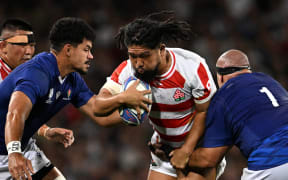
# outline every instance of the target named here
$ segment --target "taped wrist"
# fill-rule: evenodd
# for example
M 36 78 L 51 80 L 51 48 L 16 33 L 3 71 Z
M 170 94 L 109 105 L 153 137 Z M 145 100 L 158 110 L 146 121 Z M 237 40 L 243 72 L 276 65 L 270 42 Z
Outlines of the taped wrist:
M 16 153 L 14 152 L 18 153 L 22 153 L 21 150 L 21 142 L 19 141 L 12 141 L 8 143 L 6 147 L 8 152 L 8 155 L 12 153 Z

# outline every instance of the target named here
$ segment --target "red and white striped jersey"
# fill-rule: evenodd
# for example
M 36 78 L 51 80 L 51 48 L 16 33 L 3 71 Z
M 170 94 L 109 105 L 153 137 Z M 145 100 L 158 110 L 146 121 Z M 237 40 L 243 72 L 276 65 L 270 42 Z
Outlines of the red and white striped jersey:
M 165 73 L 159 76 L 156 76 L 154 81 L 150 83 L 152 94 L 152 99 L 153 103 L 149 117 L 152 125 L 159 137 L 159 141 L 170 145 L 174 147 L 178 147 L 182 145 L 186 136 L 191 128 L 193 122 L 193 118 L 196 114 L 195 107 L 195 103 L 201 104 L 209 101 L 216 91 L 216 87 L 208 67 L 204 59 L 198 55 L 190 51 L 178 48 L 167 48 L 170 54 L 172 61 L 170 69 Z M 113 81 L 122 85 L 129 76 L 134 75 L 134 71 L 130 60 L 126 60 L 117 67 L 107 81 Z
M 12 70 L 10 68 L 0 57 L 0 83 L 5 79 Z

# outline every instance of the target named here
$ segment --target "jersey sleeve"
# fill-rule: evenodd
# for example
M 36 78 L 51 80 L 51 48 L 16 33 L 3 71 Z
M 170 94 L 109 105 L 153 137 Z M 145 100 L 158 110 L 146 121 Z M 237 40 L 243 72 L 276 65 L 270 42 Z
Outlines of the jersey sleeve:
M 217 89 L 210 71 L 206 63 L 200 62 L 198 67 L 195 73 L 194 82 L 194 87 L 192 90 L 192 94 L 194 98 L 194 101 L 199 104 L 202 104 L 210 100 L 215 93 Z
M 130 69 L 128 68 L 129 64 L 128 61 L 123 61 L 113 72 L 110 77 L 107 78 L 106 83 L 101 87 L 107 89 L 112 95 L 116 95 L 116 94 L 120 93 L 122 86 L 122 85 L 127 78 L 129 77 L 130 73 Z
M 226 118 L 228 115 L 226 112 L 226 108 L 224 100 L 220 98 L 216 98 L 217 93 L 211 102 L 208 111 L 206 119 L 206 127 L 204 137 L 203 135 L 202 147 L 207 147 L 207 148 L 211 147 L 228 146 L 233 144 L 233 140 L 232 131 L 231 133 L 232 128 L 230 126 L 229 128 L 229 123 Z
M 20 91 L 24 93 L 24 94 L 28 96 L 32 103 L 33 104 L 35 104 L 37 99 L 38 98 L 43 96 L 47 93 L 49 84 L 49 75 L 39 69 L 35 68 L 27 68 L 18 78 L 16 81 L 16 85 L 14 91 Z
M 80 75 L 77 74 L 76 77 L 76 81 L 75 79 L 76 85 L 76 92 L 73 96 L 71 102 L 77 109 L 83 105 L 85 105 L 94 94 L 88 87 L 84 80 L 83 79 Z

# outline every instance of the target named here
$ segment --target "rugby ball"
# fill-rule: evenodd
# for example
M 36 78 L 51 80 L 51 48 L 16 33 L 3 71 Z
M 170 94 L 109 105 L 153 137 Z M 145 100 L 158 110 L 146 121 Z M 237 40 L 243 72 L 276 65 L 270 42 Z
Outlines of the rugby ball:
M 133 108 L 132 108 L 124 106 L 122 107 L 120 107 L 119 111 L 121 119 L 122 119 L 125 124 L 130 125 L 137 126 L 141 124 L 143 122 L 148 119 L 149 113 L 142 108 L 141 109 L 141 118 L 139 119 L 137 115 L 137 111 Z M 130 76 L 125 82 L 122 86 L 121 92 L 122 92 L 129 88 L 137 79 L 136 77 Z M 140 80 L 139 84 L 136 87 L 137 90 L 141 91 L 145 90 L 149 90 L 151 89 L 149 84 L 145 82 Z M 152 100 L 152 94 L 150 93 L 151 94 L 147 94 L 143 97 L 149 98 L 148 99 Z M 151 106 L 152 105 L 147 105 L 150 112 Z

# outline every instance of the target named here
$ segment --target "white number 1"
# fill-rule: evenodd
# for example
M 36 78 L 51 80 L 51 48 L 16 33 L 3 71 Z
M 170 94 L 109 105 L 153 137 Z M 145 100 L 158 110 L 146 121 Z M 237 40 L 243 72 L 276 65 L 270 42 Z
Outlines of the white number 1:
M 278 101 L 276 99 L 273 95 L 269 90 L 270 89 L 265 88 L 267 87 L 262 87 L 262 89 L 258 90 L 262 93 L 265 93 L 268 97 L 272 103 L 272 104 L 274 107 L 278 107 L 279 105 Z

